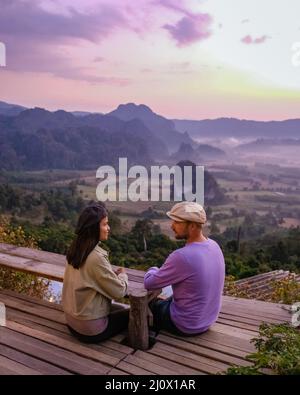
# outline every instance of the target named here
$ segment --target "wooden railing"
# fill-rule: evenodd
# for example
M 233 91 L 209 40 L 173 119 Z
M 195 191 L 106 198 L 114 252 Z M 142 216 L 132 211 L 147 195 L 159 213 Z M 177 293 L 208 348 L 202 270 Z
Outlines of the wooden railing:
M 61 282 L 63 281 L 64 272 L 66 261 L 65 256 L 58 254 L 22 247 L 18 247 L 8 244 L 0 243 L 0 266 L 22 272 L 33 274 L 45 278 Z M 148 307 L 148 293 L 143 284 L 144 272 L 133 269 L 125 269 L 129 279 L 129 283 L 127 296 L 129 297 L 130 306 L 129 323 L 129 343 L 132 348 L 137 349 L 145 350 L 149 348 L 149 339 L 148 318 L 152 319 L 151 313 Z M 118 269 L 114 265 L 112 269 Z

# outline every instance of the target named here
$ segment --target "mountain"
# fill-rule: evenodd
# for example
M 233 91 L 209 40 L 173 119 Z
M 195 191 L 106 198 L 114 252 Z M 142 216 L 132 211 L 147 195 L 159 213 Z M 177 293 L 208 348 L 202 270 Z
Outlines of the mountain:
M 3 139 L 0 133 L 0 168 L 8 170 L 30 170 L 53 169 L 92 169 L 96 170 L 100 165 L 108 165 L 117 166 L 119 157 L 127 157 L 129 165 L 138 164 L 148 165 L 153 162 L 148 150 L 148 146 L 142 138 L 136 137 L 124 130 L 119 133 L 113 133 L 94 127 L 85 126 L 83 127 L 75 127 L 51 129 L 40 129 L 34 133 L 26 133 L 19 131 L 10 134 Z
M 136 118 L 141 120 L 145 125 L 157 138 L 161 139 L 168 148 L 170 153 L 174 152 L 179 149 L 181 143 L 188 143 L 193 145 L 194 141 L 190 138 L 188 134 L 183 134 L 177 131 L 173 122 L 153 112 L 150 108 L 145 105 L 137 105 L 133 103 L 119 105 L 117 109 L 107 114 L 116 117 L 125 121 L 128 121 Z
M 61 110 L 55 112 L 51 112 L 46 110 L 42 108 L 35 108 L 33 109 L 29 109 L 22 112 L 17 116 L 10 120 L 10 124 L 15 128 L 26 133 L 30 133 L 36 131 L 40 128 L 52 129 L 55 128 L 60 128 L 80 125 L 76 117 L 69 113 L 65 111 Z
M 141 164 L 150 164 L 157 160 L 162 164 L 165 160 L 175 162 L 189 159 L 196 163 L 201 164 L 206 161 L 225 158 L 225 152 L 214 146 L 206 144 L 198 144 L 190 138 L 185 128 L 190 128 L 190 132 L 198 137 L 218 137 L 221 141 L 224 136 L 250 137 L 257 139 L 249 145 L 239 146 L 236 152 L 250 150 L 258 152 L 276 145 L 281 148 L 287 146 L 297 149 L 300 135 L 300 120 L 294 120 L 265 122 L 247 121 L 235 119 L 225 119 L 197 121 L 171 121 L 155 113 L 148 107 L 144 105 L 136 105 L 132 103 L 121 105 L 115 110 L 105 115 L 98 113 L 73 113 L 62 110 L 51 112 L 41 108 L 27 109 L 21 106 L 0 102 L 0 168 L 11 170 L 56 168 L 75 169 L 94 169 L 103 164 L 113 164 L 120 156 L 127 157 L 130 163 Z M 261 133 L 265 133 L 261 139 Z M 177 131 L 175 125 L 179 127 Z
M 226 198 L 222 190 L 215 179 L 213 175 L 206 170 L 204 170 L 204 202 L 206 206 L 212 204 L 221 204 L 226 202 Z M 182 169 L 182 175 L 183 173 L 182 182 L 182 191 L 184 191 L 184 166 L 192 166 L 192 192 L 195 193 L 196 191 L 196 167 L 197 165 L 193 162 L 189 160 L 182 160 L 175 164 Z M 171 192 L 171 198 L 174 199 L 174 184 L 170 186 Z M 184 196 L 182 196 L 183 201 Z
M 190 144 L 182 143 L 181 144 L 177 152 L 173 153 L 170 157 L 170 160 L 173 161 L 180 161 L 189 159 L 197 163 L 198 164 L 200 164 L 202 160 L 203 159 L 199 157 L 193 148 Z
M 86 116 L 91 114 L 90 112 L 82 111 L 73 111 L 71 112 L 73 116 L 79 117 Z M 101 115 L 102 115 L 104 114 L 98 113 L 96 114 Z
M 141 120 L 137 119 L 126 121 L 107 115 L 93 114 L 77 117 L 70 113 L 62 110 L 51 112 L 41 108 L 25 110 L 15 117 L 0 115 L 0 146 L 2 150 L 0 157 L 0 167 L 8 169 L 35 169 L 58 166 L 60 168 L 75 168 L 81 165 L 85 168 L 99 165 L 104 163 L 111 164 L 112 160 L 111 154 L 131 158 L 134 163 L 147 164 L 156 159 L 164 159 L 167 150 L 163 142 L 154 135 L 144 124 Z M 92 144 L 99 149 L 99 155 L 95 154 L 95 160 L 91 162 L 81 156 L 85 152 L 93 152 L 88 150 L 80 149 L 80 136 L 82 136 L 81 146 Z M 29 148 L 30 143 L 36 150 L 39 142 L 46 155 L 37 152 L 33 154 Z M 86 141 L 85 133 L 95 133 L 96 143 L 92 143 L 91 136 Z M 102 138 L 106 138 L 106 151 L 102 153 L 101 146 Z M 72 137 L 76 142 L 76 149 L 72 151 Z M 139 146 L 141 150 L 139 155 L 135 152 Z M 75 159 L 78 153 L 80 160 Z M 119 136 L 119 140 L 115 140 L 115 136 Z M 53 154 L 53 160 L 49 159 Z
M 235 150 L 240 151 L 247 151 L 256 152 L 260 151 L 265 152 L 269 149 L 273 149 L 275 147 L 282 149 L 282 147 L 291 147 L 300 146 L 300 139 L 256 139 L 255 141 L 251 141 L 251 142 L 238 145 L 235 149 Z
M 20 170 L 24 169 L 31 170 L 63 168 L 61 169 L 96 169 L 102 164 L 115 165 L 119 157 L 127 157 L 129 165 L 135 164 L 148 165 L 154 163 L 154 158 L 159 154 L 163 157 L 167 157 L 167 151 L 164 151 L 161 143 L 145 125 L 142 121 L 136 119 L 126 122 L 114 117 L 95 114 L 79 117 L 65 111 L 50 112 L 40 108 L 25 110 L 15 117 L 0 115 L 0 168 L 10 170 Z
M 219 148 L 215 147 L 211 145 L 205 144 L 199 144 L 196 148 L 195 150 L 197 154 L 201 157 L 205 159 L 210 159 L 208 160 L 224 158 L 226 155 L 224 151 Z
M 212 137 L 210 138 L 219 137 L 231 137 L 242 138 L 250 137 L 277 138 L 281 138 L 284 136 L 286 138 L 300 138 L 300 119 L 295 119 L 280 121 L 269 121 L 261 122 L 263 121 L 242 120 L 231 118 L 221 118 L 213 120 L 173 120 L 175 126 L 177 130 L 183 133 L 187 131 L 192 138 Z
M 25 107 L 19 105 L 11 104 L 1 101 L 0 102 L 0 113 L 1 115 L 12 116 L 18 115 L 18 114 L 26 109 Z
M 225 158 L 226 155 L 224 151 L 220 149 L 210 145 L 206 144 L 199 144 L 194 148 L 189 144 L 182 143 L 178 151 L 170 156 L 170 160 L 190 160 L 198 164 L 204 164 L 204 161 L 209 160 L 220 159 Z

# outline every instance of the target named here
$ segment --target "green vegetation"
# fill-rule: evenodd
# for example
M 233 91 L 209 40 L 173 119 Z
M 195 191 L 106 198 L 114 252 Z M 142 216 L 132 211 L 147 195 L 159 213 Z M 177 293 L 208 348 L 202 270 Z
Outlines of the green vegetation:
M 74 230 L 80 211 L 90 201 L 81 199 L 86 196 L 81 189 L 85 187 L 95 191 L 95 186 L 92 186 L 94 174 L 90 172 L 58 170 L 49 170 L 45 171 L 20 173 L 4 171 L 0 172 L 0 213 L 5 214 L 9 220 L 9 226 L 16 230 L 20 225 L 27 238 L 32 237 L 35 241 L 37 248 L 48 251 L 65 254 L 74 236 Z M 227 283 L 233 294 L 246 297 L 246 292 L 234 289 L 232 278 L 238 279 L 278 269 L 299 273 L 300 269 L 300 228 L 285 229 L 280 227 L 283 217 L 289 215 L 286 211 L 289 207 L 277 205 L 275 211 L 271 208 L 257 212 L 253 208 L 241 207 L 243 201 L 239 198 L 236 208 L 231 205 L 207 206 L 207 213 L 210 220 L 210 237 L 216 240 L 221 246 L 225 255 L 227 275 L 229 279 Z M 129 202 L 122 206 L 120 202 L 108 204 L 110 213 L 111 236 L 105 244 L 110 251 L 111 262 L 117 265 L 145 270 L 154 265 L 161 266 L 169 253 L 183 245 L 183 242 L 174 241 L 166 235 L 169 230 L 167 221 L 164 221 L 164 213 L 169 207 L 162 201 L 150 207 L 146 201 L 140 204 Z M 290 281 L 286 283 L 276 283 L 272 300 L 290 302 L 298 297 L 298 288 Z M 297 209 L 293 209 L 295 215 L 299 215 Z M 11 240 L 15 244 L 19 244 L 18 240 Z
M 179 242 L 173 241 L 168 237 L 160 233 L 156 233 L 160 230 L 153 225 L 152 221 L 146 219 L 142 220 L 137 220 L 135 225 L 129 233 L 121 235 L 112 235 L 109 240 L 105 243 L 109 251 L 111 252 L 110 257 L 111 262 L 115 265 L 145 270 L 152 266 L 156 266 L 160 267 L 170 253 L 184 244 L 183 242 Z
M 36 225 L 33 224 L 28 221 L 12 221 L 12 224 L 21 225 L 27 235 L 32 235 L 36 241 L 39 249 L 43 250 L 62 254 L 66 254 L 68 248 L 74 236 L 74 232 L 71 227 L 66 224 L 62 223 L 57 223 L 52 219 L 48 217 L 44 220 L 42 224 Z
M 243 278 L 277 269 L 284 269 L 299 273 L 300 244 L 299 246 L 300 228 L 290 230 L 283 236 L 274 234 L 273 237 L 265 236 L 260 239 L 241 242 L 239 249 L 237 240 L 227 240 L 220 235 L 210 236 L 219 242 L 225 255 L 227 274 L 237 279 Z M 167 236 L 161 233 L 160 228 L 150 220 L 144 219 L 137 220 L 131 230 L 125 233 L 120 230 L 122 226 L 119 218 L 113 211 L 110 215 L 111 235 L 109 240 L 105 243 L 110 252 L 110 258 L 113 264 L 145 270 L 154 265 L 159 266 L 163 263 L 170 252 L 184 245 L 183 241 L 174 241 Z M 38 248 L 48 251 L 65 254 L 74 236 L 73 226 L 64 223 L 60 223 L 48 218 L 41 224 L 35 225 L 27 221 L 12 220 L 11 224 L 15 227 L 21 225 L 27 235 L 32 235 L 36 241 Z M 278 290 L 283 286 L 288 287 L 284 284 L 279 284 Z M 284 297 L 285 301 L 289 297 Z
M 45 189 L 44 191 L 32 193 L 23 188 L 13 187 L 7 184 L 0 185 L 0 210 L 5 213 L 14 215 L 20 217 L 28 217 L 30 212 L 32 216 L 41 215 L 46 212 L 46 217 L 57 221 L 64 222 L 62 221 L 76 222 L 78 213 L 81 211 L 84 206 L 84 200 L 76 194 L 76 184 L 72 182 L 66 187 Z
M 226 260 L 227 274 L 234 276 L 237 279 L 248 277 L 261 273 L 279 269 L 289 270 L 293 272 L 299 272 L 300 268 L 299 264 L 300 254 L 300 227 L 283 232 L 273 232 L 272 234 L 260 235 L 253 239 L 239 242 L 236 232 L 236 238 L 232 239 L 225 234 L 213 236 L 221 245 L 225 255 Z M 235 234 L 232 231 L 232 236 Z
M 280 280 L 273 280 L 272 285 L 273 291 L 271 296 L 270 301 L 277 303 L 292 304 L 300 301 L 300 283 L 295 280 L 294 276 L 290 274 L 287 278 Z
M 39 278 L 33 275 L 27 274 L 4 268 L 0 268 L 0 289 L 7 289 L 26 294 L 30 296 L 35 296 L 41 298 L 49 299 L 52 296 L 49 290 L 49 281 L 44 279 Z M 7 243 L 19 246 L 33 248 L 37 248 L 37 241 L 31 236 L 27 236 L 23 229 L 19 226 L 17 227 L 13 226 L 4 218 L 0 216 L 0 243 Z
M 282 375 L 300 375 L 300 333 L 299 329 L 294 328 L 287 324 L 281 324 L 277 325 L 264 323 L 260 326 L 259 333 L 259 337 L 252 340 L 257 351 L 254 353 L 247 356 L 247 359 L 253 362 L 253 366 L 249 367 L 232 367 L 227 370 L 227 375 L 259 375 L 264 374 L 264 369 L 270 369 L 277 374 Z
M 227 274 L 233 276 L 238 279 L 273 270 L 282 269 L 299 272 L 300 248 L 300 228 L 294 228 L 289 230 L 278 229 L 277 224 L 278 220 L 270 214 L 259 216 L 254 213 L 250 215 L 245 211 L 230 209 L 231 218 L 238 217 L 240 225 L 229 227 L 221 234 L 218 224 L 222 215 L 229 216 L 216 212 L 209 206 L 207 212 L 213 219 L 210 229 L 210 237 L 216 240 L 222 247 L 226 260 Z M 65 254 L 74 234 L 74 229 L 79 214 L 86 203 L 80 196 L 76 182 L 69 182 L 65 185 L 56 188 L 50 187 L 42 191 L 31 192 L 19 187 L 12 187 L 7 184 L 0 185 L 0 210 L 10 216 L 10 222 L 13 227 L 21 226 L 27 236 L 31 235 L 36 241 L 38 248 L 49 251 Z M 146 209 L 132 218 L 132 228 L 128 228 L 124 231 L 119 212 L 110 212 L 110 221 L 112 229 L 111 238 L 107 241 L 107 246 L 110 250 L 113 263 L 120 265 L 139 268 L 144 270 L 153 265 L 161 265 L 169 253 L 183 244 L 172 240 L 161 232 L 159 225 L 155 222 L 159 216 L 154 209 Z M 273 228 L 272 232 L 266 233 L 266 227 Z

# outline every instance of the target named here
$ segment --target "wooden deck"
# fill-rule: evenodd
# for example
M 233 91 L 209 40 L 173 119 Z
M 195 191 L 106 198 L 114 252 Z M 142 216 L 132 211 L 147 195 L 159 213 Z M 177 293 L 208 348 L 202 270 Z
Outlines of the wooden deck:
M 123 333 L 98 345 L 89 345 L 81 344 L 69 333 L 61 306 L 56 304 L 31 298 L 3 290 L 0 293 L 0 302 L 5 303 L 7 315 L 6 326 L 0 327 L 0 374 L 87 374 L 116 375 L 123 374 L 142 375 L 215 374 L 225 371 L 229 366 L 236 365 L 249 366 L 246 356 L 255 350 L 250 340 L 258 334 L 258 328 L 261 322 L 276 323 L 290 321 L 290 313 L 280 305 L 254 300 L 249 300 L 223 296 L 223 306 L 217 322 L 208 332 L 198 336 L 181 338 L 162 331 L 154 340 L 154 345 L 146 351 L 135 350 L 126 344 L 127 333 Z M 62 255 L 4 244 L 0 244 L 0 266 L 31 273 L 62 282 L 64 273 L 65 259 Z M 143 290 L 143 282 L 144 272 L 132 269 L 126 269 L 129 277 L 129 290 Z
M 279 305 L 253 300 L 240 299 L 224 296 L 222 309 L 218 321 L 210 330 L 203 334 L 195 337 L 181 338 L 163 332 L 158 335 L 152 348 L 146 351 L 136 351 L 124 344 L 126 332 L 98 345 L 87 345 L 79 343 L 74 337 L 69 334 L 62 309 L 60 305 L 31 298 L 7 291 L 0 291 L 0 301 L 6 305 L 7 318 L 6 327 L 0 327 L 0 374 L 32 374 L 39 375 L 43 374 L 64 375 L 76 374 L 115 375 L 131 374 L 136 375 L 192 375 L 214 374 L 222 372 L 234 364 L 246 366 L 251 364 L 245 357 L 255 349 L 249 340 L 257 335 L 259 324 L 263 321 L 271 323 L 290 321 L 290 314 Z

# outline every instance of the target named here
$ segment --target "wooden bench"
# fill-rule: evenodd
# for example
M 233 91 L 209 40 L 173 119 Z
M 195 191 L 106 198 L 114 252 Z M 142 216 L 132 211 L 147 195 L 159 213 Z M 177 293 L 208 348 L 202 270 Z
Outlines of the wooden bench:
M 0 243 L 0 266 L 22 272 L 33 274 L 45 278 L 61 282 L 63 281 L 66 259 L 63 255 L 22 247 L 18 247 L 8 244 Z M 128 331 L 129 337 L 129 343 L 131 347 L 135 349 L 146 350 L 149 348 L 149 338 L 148 319 L 149 315 L 148 302 L 148 293 L 143 284 L 144 272 L 133 269 L 125 269 L 129 279 L 128 294 L 130 304 L 129 323 Z M 117 266 L 113 266 L 113 270 L 117 270 Z

